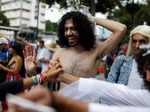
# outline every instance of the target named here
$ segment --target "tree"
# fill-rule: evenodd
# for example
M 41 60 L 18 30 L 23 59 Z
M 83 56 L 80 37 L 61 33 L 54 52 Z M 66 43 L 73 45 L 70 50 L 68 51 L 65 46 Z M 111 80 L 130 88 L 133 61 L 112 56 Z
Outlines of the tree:
M 115 6 L 123 0 L 97 0 L 97 4 L 94 4 L 94 1 L 96 0 L 40 0 L 40 1 L 48 4 L 50 8 L 55 2 L 59 4 L 60 4 L 61 8 L 67 8 L 71 6 L 68 4 L 68 1 L 72 2 L 70 4 L 74 7 L 76 8 L 76 1 L 79 1 L 80 2 L 79 7 L 82 5 L 88 6 L 90 8 L 90 12 L 94 13 L 93 12 L 94 9 L 96 12 L 100 12 L 104 13 L 108 12 L 113 9 L 114 9 Z M 95 8 L 95 9 L 92 8 L 96 7 Z M 93 6 L 94 5 L 96 6 Z
M 148 23 L 146 24 L 150 25 L 150 15 L 149 11 L 150 9 L 149 4 L 150 6 L 150 0 L 145 1 L 148 3 L 146 4 L 142 4 L 139 2 L 134 2 L 134 0 L 130 1 L 132 0 L 124 0 L 125 4 L 120 4 L 120 6 L 116 9 L 115 9 L 110 12 L 109 13 L 108 18 L 119 21 L 122 23 L 126 24 L 128 29 L 126 34 L 128 34 L 125 36 L 129 35 L 129 33 L 135 26 L 145 24 L 143 23 Z M 125 42 L 128 41 L 129 38 L 125 38 L 123 39 L 127 39 L 123 41 Z
M 67 0 L 41 0 L 39 1 L 47 4 L 48 4 L 50 8 L 54 3 L 56 3 L 60 4 L 61 8 L 64 7 L 62 8 L 67 8 L 68 7 L 67 4 Z
M 3 26 L 9 26 L 9 20 L 0 10 L 0 25 Z
M 49 31 L 56 32 L 56 30 L 57 24 L 55 23 L 50 22 L 52 21 L 47 20 L 46 23 L 46 31 L 48 32 Z

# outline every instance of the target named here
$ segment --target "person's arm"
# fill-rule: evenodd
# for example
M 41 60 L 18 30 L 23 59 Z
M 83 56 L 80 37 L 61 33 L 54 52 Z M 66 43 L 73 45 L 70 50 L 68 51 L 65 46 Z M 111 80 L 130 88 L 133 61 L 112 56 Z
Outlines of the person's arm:
M 118 56 L 115 60 L 112 65 L 109 73 L 108 74 L 107 81 L 114 83 L 116 83 L 117 77 L 120 76 L 120 69 L 123 62 L 123 60 L 124 56 L 122 55 L 123 56 Z
M 63 70 L 59 64 L 56 64 L 56 65 L 50 68 L 48 68 L 48 70 L 41 74 L 39 74 L 30 78 L 27 78 L 23 80 L 14 81 L 6 82 L 0 84 L 0 100 L 4 100 L 7 93 L 10 93 L 15 94 L 20 92 L 34 85 L 47 83 L 48 82 L 52 82 L 57 80 L 59 73 L 61 73 Z
M 14 94 L 18 93 L 24 90 L 23 87 L 23 81 L 21 80 L 14 80 L 16 81 L 5 82 L 1 83 L 0 86 L 0 99 L 1 101 L 5 100 L 5 97 L 7 93 L 11 93 Z
M 105 28 L 111 31 L 112 33 L 109 38 L 98 46 L 98 54 L 101 53 L 107 54 L 111 52 L 113 48 L 114 49 L 122 39 L 126 32 L 126 25 L 120 23 L 112 20 L 98 18 L 96 17 L 90 16 L 90 17 L 96 24 L 97 25 L 103 26 Z
M 5 60 L 0 59 L 0 63 L 4 63 L 4 64 L 8 62 Z
M 15 67 L 11 69 L 2 65 L 0 65 L 0 68 L 7 72 L 13 73 L 14 74 L 19 73 L 20 70 L 22 65 L 22 61 L 21 57 L 17 57 L 15 65 Z
M 50 59 L 40 59 L 39 61 L 42 63 L 49 63 Z
M 43 87 L 39 87 L 35 88 L 29 91 L 30 92 L 25 92 L 17 95 L 17 96 L 31 101 L 38 104 L 49 106 L 53 107 L 57 112 L 88 112 L 88 104 L 83 103 L 79 101 L 70 99 L 71 98 L 67 98 L 55 92 L 51 93 L 50 94 L 49 90 Z M 10 109 L 12 109 L 16 111 L 17 112 L 21 112 L 19 111 L 24 110 L 27 108 L 21 108 L 20 106 L 18 109 L 16 105 L 14 105 L 9 108 Z
M 123 105 L 140 106 L 149 106 L 149 100 L 146 100 L 150 98 L 150 94 L 148 90 L 140 89 L 131 89 L 124 85 L 120 84 L 114 84 L 104 81 L 102 81 L 94 79 L 84 78 L 80 78 L 80 80 L 73 83 L 69 85 L 69 90 L 68 87 L 63 88 L 62 92 L 59 92 L 63 95 L 70 98 L 86 102 L 87 103 L 98 101 L 100 101 L 108 105 Z M 64 92 L 65 91 L 67 92 Z
M 69 84 L 75 81 L 79 80 L 79 77 L 77 77 L 67 73 L 62 73 L 59 77 L 60 81 L 65 83 L 68 84 Z
M 50 105 L 54 108 L 59 112 L 88 112 L 88 104 L 86 104 L 77 100 L 73 100 L 69 98 L 63 96 L 55 92 L 53 92 L 51 96 L 52 97 L 51 99 L 52 101 L 51 102 L 52 104 Z

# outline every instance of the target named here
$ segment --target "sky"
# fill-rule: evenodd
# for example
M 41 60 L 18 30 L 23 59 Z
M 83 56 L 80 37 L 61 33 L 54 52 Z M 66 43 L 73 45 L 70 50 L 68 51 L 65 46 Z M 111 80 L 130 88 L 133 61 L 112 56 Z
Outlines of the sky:
M 71 9 L 66 10 L 62 9 L 59 9 L 59 5 L 57 4 L 55 5 L 53 5 L 50 9 L 49 7 L 46 11 L 46 15 L 45 18 L 46 20 L 50 20 L 52 22 L 58 22 L 59 20 L 62 16 L 63 15 L 68 11 L 71 11 Z M 100 13 L 96 13 L 95 17 L 96 16 L 97 17 L 106 18 L 106 15 Z

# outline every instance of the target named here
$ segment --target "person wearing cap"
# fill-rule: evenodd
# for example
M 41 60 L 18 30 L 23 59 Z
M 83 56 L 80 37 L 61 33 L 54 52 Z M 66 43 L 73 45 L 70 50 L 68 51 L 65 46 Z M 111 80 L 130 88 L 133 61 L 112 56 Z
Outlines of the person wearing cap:
M 5 65 L 3 66 L 7 66 L 8 63 L 10 58 L 9 50 L 8 45 L 8 40 L 6 38 L 2 37 L 0 39 L 0 64 Z M 5 70 L 0 70 L 1 77 L 0 78 L 0 83 L 5 81 L 7 72 L 3 71 Z
M 148 44 L 150 41 L 150 26 L 146 25 L 140 25 L 136 27 L 130 32 L 130 40 L 128 45 L 127 54 L 126 56 L 122 55 L 117 57 L 112 66 L 110 71 L 108 75 L 107 81 L 114 83 L 117 83 L 126 85 L 133 89 L 138 89 L 143 88 L 143 81 L 138 74 L 137 69 L 137 65 L 135 61 L 135 55 L 140 52 L 139 46 L 142 45 Z
M 8 40 L 3 37 L 1 38 L 0 39 L 0 63 L 7 63 L 8 61 L 8 53 L 7 55 L 8 51 Z

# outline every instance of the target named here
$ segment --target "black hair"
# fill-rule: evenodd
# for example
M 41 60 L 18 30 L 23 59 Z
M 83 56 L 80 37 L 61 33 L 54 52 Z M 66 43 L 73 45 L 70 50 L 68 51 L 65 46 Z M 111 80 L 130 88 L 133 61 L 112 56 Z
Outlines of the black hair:
M 73 20 L 73 23 L 75 27 L 79 34 L 79 43 L 86 49 L 84 50 L 89 50 L 93 48 L 94 48 L 96 37 L 95 39 L 94 31 L 93 27 L 90 21 L 89 21 L 87 16 L 78 11 L 73 11 L 66 13 L 61 19 L 61 20 L 58 26 L 58 30 L 57 28 L 58 31 L 57 36 L 58 34 L 58 39 L 57 43 L 62 47 L 69 47 L 69 44 L 67 39 L 64 34 L 65 30 L 65 28 L 64 28 L 66 20 L 71 19 Z
M 13 48 L 19 56 L 23 57 L 23 50 L 24 46 L 20 43 L 16 41 L 12 42 L 11 41 L 10 48 Z
M 150 81 L 147 81 L 146 78 L 146 70 L 150 70 L 150 54 L 143 55 L 148 51 L 146 50 L 141 50 L 140 53 L 136 54 L 135 59 L 137 63 L 138 67 L 137 65 L 138 69 L 138 73 L 139 72 L 141 77 L 143 78 L 144 82 L 145 89 L 146 87 L 149 91 L 150 89 Z
M 38 42 L 44 44 L 44 42 L 45 41 L 41 40 Z
M 16 51 L 17 55 L 19 55 L 22 59 L 23 62 L 22 65 L 20 72 L 20 75 L 23 77 L 25 77 L 25 71 L 24 62 L 24 58 L 23 53 L 24 45 L 16 41 L 12 42 L 11 41 L 10 48 L 12 48 Z

